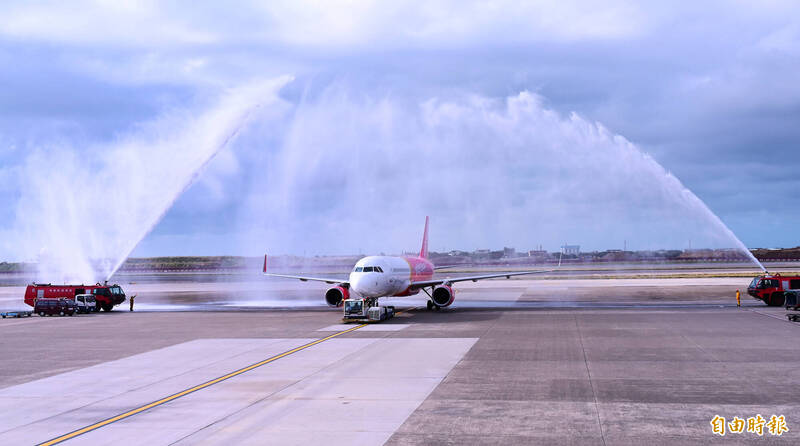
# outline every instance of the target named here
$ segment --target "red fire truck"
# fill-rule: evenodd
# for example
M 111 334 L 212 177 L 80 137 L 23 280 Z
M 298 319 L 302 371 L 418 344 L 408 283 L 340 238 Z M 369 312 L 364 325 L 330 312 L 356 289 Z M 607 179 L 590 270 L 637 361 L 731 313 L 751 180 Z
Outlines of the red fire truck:
M 24 302 L 31 307 L 35 306 L 35 300 L 41 298 L 61 298 L 74 299 L 76 295 L 83 294 L 91 294 L 95 296 L 97 310 L 111 311 L 115 305 L 120 304 L 125 301 L 126 297 L 121 287 L 116 284 L 112 285 L 102 284 L 98 283 L 94 285 L 64 285 L 42 284 L 33 283 L 27 286 L 24 299 Z
M 778 274 L 773 275 L 765 275 L 754 278 L 748 287 L 748 293 L 755 298 L 763 301 L 770 306 L 780 306 L 784 304 L 786 291 L 800 290 L 800 276 L 782 276 Z

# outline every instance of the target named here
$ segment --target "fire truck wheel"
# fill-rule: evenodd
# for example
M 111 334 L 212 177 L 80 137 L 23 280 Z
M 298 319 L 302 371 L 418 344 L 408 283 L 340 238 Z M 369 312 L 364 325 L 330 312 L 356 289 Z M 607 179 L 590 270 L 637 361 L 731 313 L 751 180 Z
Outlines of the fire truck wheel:
M 771 306 L 781 306 L 784 304 L 785 298 L 783 294 L 784 293 L 776 292 L 778 293 L 773 293 L 770 298 L 769 301 L 768 305 Z
M 103 305 L 102 308 L 104 311 L 108 312 L 112 311 L 113 307 L 113 305 Z
M 40 317 L 44 317 L 45 315 L 43 311 L 41 311 L 38 313 Z
M 59 313 L 60 314 L 58 315 L 63 317 L 65 315 L 64 311 L 60 311 Z

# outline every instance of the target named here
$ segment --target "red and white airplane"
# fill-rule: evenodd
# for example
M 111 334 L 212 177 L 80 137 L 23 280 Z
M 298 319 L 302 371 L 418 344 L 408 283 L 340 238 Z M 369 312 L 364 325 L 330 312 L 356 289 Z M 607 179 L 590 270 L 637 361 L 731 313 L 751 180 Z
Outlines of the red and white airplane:
M 367 256 L 358 261 L 349 275 L 349 280 L 344 281 L 340 279 L 267 273 L 267 256 L 265 255 L 263 271 L 265 276 L 297 279 L 304 281 L 318 281 L 336 285 L 325 292 L 325 300 L 331 306 L 339 306 L 354 293 L 364 298 L 376 299 L 381 297 L 398 296 L 408 296 L 417 294 L 422 290 L 429 296 L 428 309 L 446 307 L 452 304 L 455 298 L 452 283 L 467 281 L 476 281 L 485 279 L 542 273 L 550 270 L 498 273 L 483 275 L 434 279 L 433 275 L 436 268 L 428 258 L 428 230 L 429 218 L 426 216 L 422 246 L 418 257 L 378 256 Z

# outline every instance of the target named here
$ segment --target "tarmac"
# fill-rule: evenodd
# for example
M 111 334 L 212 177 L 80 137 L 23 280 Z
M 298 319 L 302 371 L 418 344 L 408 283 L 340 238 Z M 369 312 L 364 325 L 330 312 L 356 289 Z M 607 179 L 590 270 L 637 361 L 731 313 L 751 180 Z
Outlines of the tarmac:
M 340 324 L 340 311 L 307 304 L 293 310 L 282 300 L 272 309 L 263 304 L 285 288 L 309 300 L 322 297 L 315 288 L 280 280 L 273 290 L 228 307 L 219 303 L 234 299 L 214 284 L 150 283 L 140 289 L 135 313 L 122 306 L 110 313 L 74 316 L 0 320 L 0 414 L 0 444 L 362 444 L 367 445 L 494 444 L 797 444 L 800 439 L 800 401 L 791 383 L 800 363 L 794 339 L 800 334 L 800 324 L 786 321 L 783 308 L 769 308 L 743 295 L 741 308 L 736 308 L 733 290 L 746 286 L 747 279 L 570 280 L 504 280 L 462 284 L 452 308 L 427 312 L 421 299 L 393 300 L 404 312 L 390 321 L 375 325 Z M 748 419 L 759 414 L 766 420 L 762 434 L 726 430 L 724 437 L 712 432 L 713 417 Z M 784 416 L 788 430 L 779 436 L 768 432 L 771 415 Z M 181 286 L 191 288 L 193 299 L 181 293 Z M 129 283 L 125 289 L 130 295 L 137 287 Z

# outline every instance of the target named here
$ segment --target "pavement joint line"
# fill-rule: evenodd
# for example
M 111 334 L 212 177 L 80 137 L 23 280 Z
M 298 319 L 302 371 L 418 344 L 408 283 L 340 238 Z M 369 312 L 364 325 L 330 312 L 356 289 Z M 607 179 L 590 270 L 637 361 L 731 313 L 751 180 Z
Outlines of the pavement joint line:
M 349 333 L 369 325 L 367 322 L 348 329 L 329 335 L 258 362 L 198 385 L 192 387 L 139 407 L 90 425 L 38 444 L 38 446 L 48 446 L 55 445 L 113 423 L 130 417 L 137 414 L 164 404 L 244 373 L 282 358 L 326 341 L 333 338 Z
M 600 416 L 599 405 L 596 392 L 589 365 L 585 347 L 583 341 L 583 336 L 578 319 L 578 315 L 574 315 L 573 318 L 579 336 L 578 337 L 582 351 L 584 362 L 586 369 L 588 378 L 592 392 L 594 401 L 594 404 L 598 426 L 600 432 L 603 445 L 605 446 L 606 442 L 604 434 L 602 421 Z
M 765 316 L 783 321 L 787 322 L 791 322 L 786 319 L 785 314 L 781 317 L 773 314 L 767 313 L 753 309 L 749 309 L 749 311 L 760 315 Z
M 286 385 L 282 388 L 251 403 L 249 405 L 234 412 L 226 415 L 222 418 L 212 422 L 205 426 L 171 443 L 171 445 L 180 443 L 193 435 L 218 423 L 222 420 L 232 417 L 270 398 L 274 395 L 297 383 L 291 383 Z M 344 361 L 355 353 L 351 352 L 337 360 L 336 363 Z M 419 307 L 411 307 L 404 310 L 397 311 L 395 314 L 399 314 L 417 309 Z M 324 370 L 324 367 L 301 379 L 301 380 L 320 373 Z M 386 331 L 380 339 L 387 339 L 393 332 Z

